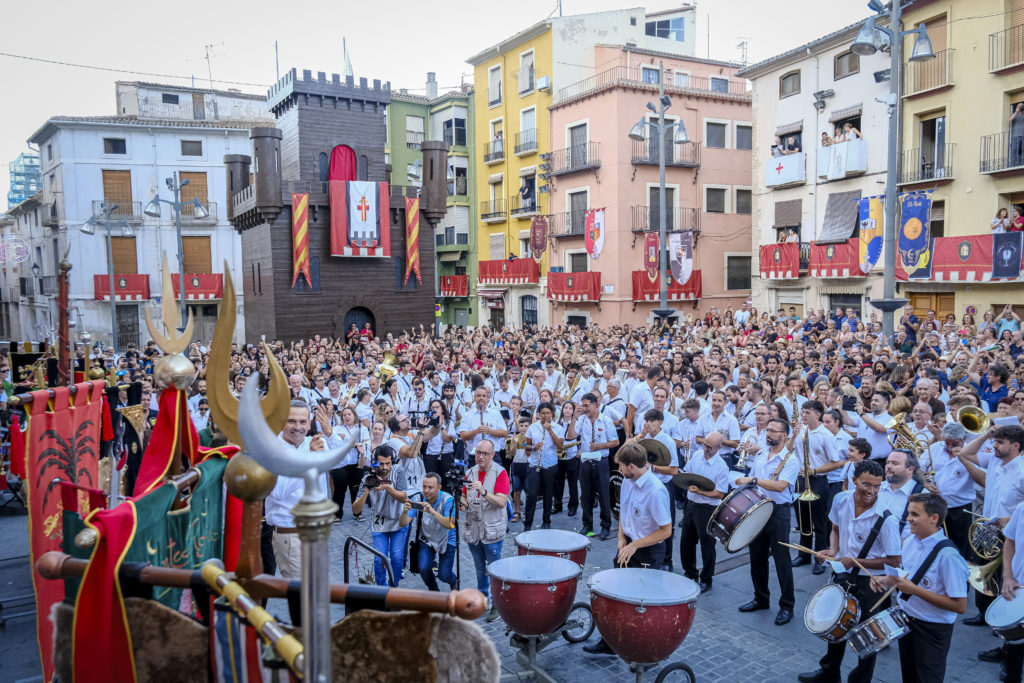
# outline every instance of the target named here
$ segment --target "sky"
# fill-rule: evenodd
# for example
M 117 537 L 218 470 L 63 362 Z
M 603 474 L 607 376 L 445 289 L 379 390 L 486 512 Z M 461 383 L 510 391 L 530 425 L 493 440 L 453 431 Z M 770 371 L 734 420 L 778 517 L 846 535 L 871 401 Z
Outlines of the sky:
M 6 3 L 0 41 L 0 70 L 8 100 L 0 119 L 0 164 L 6 164 L 27 149 L 25 140 L 52 115 L 114 115 L 114 81 L 133 80 L 189 85 L 193 76 L 197 87 L 210 88 L 210 71 L 217 89 L 233 87 L 262 95 L 275 78 L 275 40 L 281 73 L 293 67 L 340 74 L 343 67 L 342 37 L 346 38 L 355 76 L 391 82 L 393 88 L 423 93 L 427 70 L 436 72 L 441 91 L 473 80 L 466 58 L 557 12 L 557 0 L 446 0 L 442 2 L 399 0 L 273 3 L 260 0 L 242 5 L 220 1 L 181 0 L 170 5 L 108 0 L 98 4 L 57 0 L 42 7 L 30 2 Z M 739 41 L 747 40 L 747 62 L 753 64 L 868 16 L 866 0 L 785 0 L 784 4 L 759 0 L 697 0 L 697 56 L 740 61 Z M 563 15 L 579 14 L 635 6 L 621 0 L 562 0 Z M 20 59 L 7 54 L 78 64 L 149 73 L 117 73 Z M 5 166 L 0 166 L 0 206 L 5 206 L 9 180 Z M 648 12 L 679 7 L 676 0 L 649 0 Z M 207 45 L 211 54 L 209 68 L 205 58 Z M 184 76 L 185 80 L 158 75 Z

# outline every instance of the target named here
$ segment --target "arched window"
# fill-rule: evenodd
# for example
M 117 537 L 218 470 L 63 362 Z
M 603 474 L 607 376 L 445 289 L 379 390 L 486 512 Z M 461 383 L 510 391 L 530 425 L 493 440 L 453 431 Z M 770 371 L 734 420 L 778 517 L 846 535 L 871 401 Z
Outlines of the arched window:
M 779 80 L 779 97 L 783 98 L 800 93 L 801 88 L 801 75 L 799 70 L 795 70 L 782 75 Z
M 532 295 L 525 295 L 521 297 L 521 303 L 522 325 L 537 325 L 537 297 Z
M 368 157 L 365 155 L 361 155 L 358 160 L 357 171 L 357 179 L 360 181 L 364 181 L 368 180 Z

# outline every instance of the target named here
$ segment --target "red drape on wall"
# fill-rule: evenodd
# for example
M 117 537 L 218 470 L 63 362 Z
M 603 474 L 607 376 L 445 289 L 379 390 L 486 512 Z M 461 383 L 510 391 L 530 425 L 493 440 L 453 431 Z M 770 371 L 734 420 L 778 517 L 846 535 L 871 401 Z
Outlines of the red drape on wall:
M 328 180 L 333 181 L 353 181 L 357 179 L 357 163 L 355 153 L 353 149 L 345 145 L 338 145 L 332 150 L 330 159 Z

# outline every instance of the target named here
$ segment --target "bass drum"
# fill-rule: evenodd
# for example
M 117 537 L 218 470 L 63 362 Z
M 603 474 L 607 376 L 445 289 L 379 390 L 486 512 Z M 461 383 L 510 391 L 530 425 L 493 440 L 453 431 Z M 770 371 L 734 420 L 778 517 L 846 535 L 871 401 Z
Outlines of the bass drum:
M 609 478 L 610 492 L 610 502 L 613 515 L 615 519 L 619 519 L 621 498 L 621 489 L 623 481 L 623 475 L 617 469 L 611 473 Z

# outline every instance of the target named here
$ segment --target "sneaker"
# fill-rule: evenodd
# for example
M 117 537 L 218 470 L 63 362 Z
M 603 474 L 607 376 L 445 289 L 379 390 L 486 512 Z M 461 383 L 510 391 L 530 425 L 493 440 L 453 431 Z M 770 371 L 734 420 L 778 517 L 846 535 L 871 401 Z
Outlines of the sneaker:
M 515 523 L 521 522 L 522 520 L 521 515 L 517 513 L 515 513 L 512 517 L 510 521 L 510 522 Z
M 485 621 L 489 623 L 496 621 L 499 617 L 498 611 L 494 605 L 492 605 L 486 614 Z
M 365 516 L 361 513 L 356 515 L 355 516 L 356 521 L 360 522 L 364 522 L 365 520 Z

